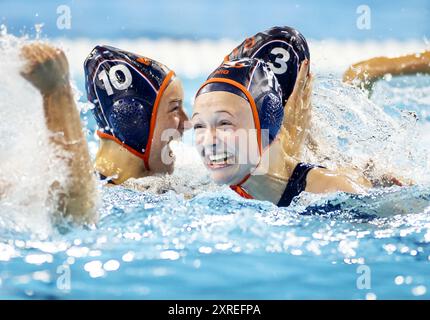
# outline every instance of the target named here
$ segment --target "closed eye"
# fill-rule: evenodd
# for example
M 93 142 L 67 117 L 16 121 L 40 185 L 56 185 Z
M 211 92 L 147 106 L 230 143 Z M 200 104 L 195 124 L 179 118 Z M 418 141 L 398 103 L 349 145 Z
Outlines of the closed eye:
M 232 126 L 233 124 L 233 123 L 227 120 L 221 120 L 218 125 L 221 126 Z
M 194 130 L 205 128 L 204 127 L 204 125 L 199 123 L 197 123 L 193 126 Z
M 170 112 L 174 112 L 179 111 L 182 106 L 182 101 L 172 101 L 171 103 L 171 107 Z

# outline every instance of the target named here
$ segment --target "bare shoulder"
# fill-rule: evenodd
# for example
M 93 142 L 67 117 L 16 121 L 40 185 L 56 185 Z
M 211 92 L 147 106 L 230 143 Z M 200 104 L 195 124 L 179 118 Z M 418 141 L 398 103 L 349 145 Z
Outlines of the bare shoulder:
M 334 171 L 322 168 L 313 168 L 308 174 L 307 179 L 307 183 L 305 191 L 315 193 L 345 192 L 352 193 L 364 193 L 367 187 L 363 185 L 347 176 Z

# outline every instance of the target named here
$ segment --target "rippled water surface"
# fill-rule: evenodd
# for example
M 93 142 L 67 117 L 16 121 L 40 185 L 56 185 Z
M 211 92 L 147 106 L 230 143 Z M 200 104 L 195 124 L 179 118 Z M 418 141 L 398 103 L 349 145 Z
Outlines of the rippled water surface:
M 172 191 L 159 196 L 114 187 L 104 189 L 100 223 L 95 230 L 74 229 L 63 235 L 57 234 L 44 241 L 34 240 L 21 233 L 2 233 L 0 248 L 1 272 L 1 298 L 238 298 L 278 299 L 291 298 L 428 298 L 430 281 L 429 261 L 430 257 L 430 221 L 427 207 L 430 197 L 430 189 L 418 187 L 388 190 L 366 196 L 354 196 L 340 195 L 322 199 L 306 199 L 306 205 L 298 203 L 287 209 L 280 209 L 268 203 L 242 200 L 226 189 L 216 194 L 206 193 L 188 201 Z M 362 264 L 371 271 L 371 289 L 359 290 L 356 279 L 363 273 Z M 62 278 L 70 273 L 70 290 L 60 290 L 68 282 Z

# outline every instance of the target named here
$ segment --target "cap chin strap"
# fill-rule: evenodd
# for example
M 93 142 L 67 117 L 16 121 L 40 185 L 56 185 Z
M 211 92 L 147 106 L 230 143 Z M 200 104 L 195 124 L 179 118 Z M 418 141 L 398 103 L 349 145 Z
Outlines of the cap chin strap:
M 248 178 L 252 175 L 250 174 L 249 174 L 237 184 L 235 185 L 231 185 L 230 188 L 242 197 L 246 199 L 254 199 L 250 194 L 245 191 L 241 185 L 248 180 Z
M 246 192 L 242 187 L 238 185 L 234 185 L 229 187 L 243 198 L 248 199 L 254 199 L 251 195 Z

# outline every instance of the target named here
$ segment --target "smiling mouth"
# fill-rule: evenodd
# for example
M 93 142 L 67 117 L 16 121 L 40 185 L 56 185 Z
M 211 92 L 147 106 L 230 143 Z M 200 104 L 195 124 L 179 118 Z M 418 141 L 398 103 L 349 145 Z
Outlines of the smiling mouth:
M 224 168 L 233 165 L 234 155 L 226 152 L 224 152 L 224 153 L 208 155 L 206 159 L 206 165 L 208 168 L 213 170 L 216 169 Z

